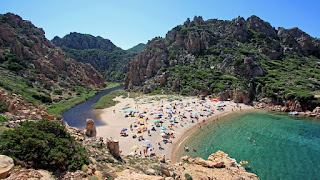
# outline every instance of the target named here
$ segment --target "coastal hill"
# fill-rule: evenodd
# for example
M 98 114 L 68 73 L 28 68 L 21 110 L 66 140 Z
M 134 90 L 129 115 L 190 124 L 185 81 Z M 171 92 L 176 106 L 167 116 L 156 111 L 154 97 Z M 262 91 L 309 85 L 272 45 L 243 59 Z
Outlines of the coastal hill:
M 320 102 L 314 97 L 314 93 L 318 92 L 320 88 L 320 59 L 320 40 L 312 37 L 298 28 L 286 29 L 280 27 L 276 29 L 255 15 L 246 19 L 239 17 L 230 21 L 226 20 L 211 19 L 204 21 L 201 16 L 195 16 L 192 22 L 189 18 L 181 25 L 177 26 L 168 32 L 165 38 L 156 37 L 147 43 L 146 47 L 130 64 L 130 70 L 125 79 L 125 89 L 131 91 L 142 91 L 146 93 L 179 93 L 183 95 L 195 95 L 200 92 L 204 93 L 215 94 L 222 100 L 230 98 L 240 102 L 248 103 L 253 100 L 261 100 L 268 103 L 284 105 L 291 101 L 293 109 L 301 111 L 315 108 Z
M 56 36 L 52 41 L 54 44 L 62 49 L 68 57 L 72 58 L 78 61 L 78 62 L 89 63 L 103 75 L 107 81 L 123 81 L 125 75 L 129 70 L 129 66 L 130 58 L 132 58 L 138 54 L 140 49 L 144 47 L 138 46 L 133 49 L 129 51 L 123 50 L 115 45 L 109 40 L 101 37 L 96 37 L 88 34 L 84 34 L 73 32 L 61 38 Z
M 143 50 L 144 50 L 146 46 L 147 45 L 143 43 L 139 43 L 139 44 L 127 50 L 128 51 L 133 51 L 139 53 Z
M 82 94 L 85 90 L 89 91 L 98 89 L 104 87 L 105 85 L 103 76 L 88 63 L 82 63 L 78 62 L 73 59 L 66 57 L 62 50 L 45 38 L 45 32 L 40 28 L 35 27 L 30 21 L 24 20 L 16 14 L 8 13 L 0 16 L 0 78 L 1 98 L 0 98 L 3 111 L 10 111 L 28 118 L 31 113 L 37 115 L 42 114 L 37 110 L 39 104 L 51 104 L 65 99 L 69 99 L 77 94 Z M 41 111 L 44 111 L 42 106 Z

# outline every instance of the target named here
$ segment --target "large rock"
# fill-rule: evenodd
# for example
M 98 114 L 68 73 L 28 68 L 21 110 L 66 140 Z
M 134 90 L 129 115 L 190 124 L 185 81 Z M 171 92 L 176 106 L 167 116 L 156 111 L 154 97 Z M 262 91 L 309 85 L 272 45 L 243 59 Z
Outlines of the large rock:
M 123 172 L 119 173 L 119 176 L 114 180 L 130 180 L 128 179 L 133 180 L 165 180 L 165 178 L 160 176 L 153 176 L 149 175 L 141 174 L 134 172 L 133 172 L 129 170 L 124 170 Z
M 43 170 L 28 169 L 24 170 L 13 170 L 10 175 L 6 180 L 54 180 L 56 179 L 49 171 Z M 67 179 L 66 177 L 65 179 Z
M 96 137 L 96 132 L 97 134 L 95 124 L 93 120 L 91 119 L 87 119 L 86 122 L 86 135 L 89 137 Z
M 4 155 L 0 155 L 0 179 L 2 179 L 6 178 L 10 170 L 11 170 L 14 165 L 13 159 L 9 157 Z
M 120 157 L 119 142 L 119 141 L 114 139 L 111 137 L 107 139 L 107 146 L 110 152 L 115 158 L 119 159 Z

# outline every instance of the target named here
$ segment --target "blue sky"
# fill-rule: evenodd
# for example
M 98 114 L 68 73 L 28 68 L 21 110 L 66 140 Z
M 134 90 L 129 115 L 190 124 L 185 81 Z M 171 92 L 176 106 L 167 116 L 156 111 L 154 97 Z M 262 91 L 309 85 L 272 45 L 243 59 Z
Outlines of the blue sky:
M 202 16 L 205 20 L 215 18 L 226 20 L 231 20 L 239 16 L 246 18 L 252 15 L 257 15 L 262 19 L 269 22 L 276 28 L 280 26 L 287 28 L 298 27 L 309 34 L 314 37 L 320 37 L 320 0 L 271 0 L 266 1 L 254 0 L 213 0 L 209 1 L 201 0 L 194 1 L 188 0 L 85 0 L 0 0 L 0 13 L 12 12 L 19 15 L 24 19 L 29 20 L 35 25 L 44 29 L 46 33 L 46 37 L 51 40 L 54 36 L 58 36 L 62 37 L 71 32 L 77 32 L 91 34 L 95 36 L 100 36 L 109 39 L 116 45 L 124 49 L 127 49 L 139 43 L 144 43 L 156 36 L 164 37 L 166 33 L 174 27 L 184 22 L 188 17 L 191 19 L 196 15 Z

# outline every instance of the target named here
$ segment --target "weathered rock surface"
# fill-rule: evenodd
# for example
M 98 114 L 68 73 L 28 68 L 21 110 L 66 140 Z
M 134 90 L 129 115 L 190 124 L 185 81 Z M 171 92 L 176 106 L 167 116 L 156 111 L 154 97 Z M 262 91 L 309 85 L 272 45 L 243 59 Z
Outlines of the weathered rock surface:
M 96 133 L 97 134 L 95 125 L 94 120 L 90 119 L 87 119 L 86 122 L 86 135 L 89 137 L 96 137 Z
M 26 120 L 30 119 L 35 120 L 39 120 L 43 119 L 50 120 L 55 120 L 55 117 L 47 111 L 45 107 L 36 104 L 28 103 L 24 100 L 24 98 L 20 95 L 9 93 L 6 90 L 0 89 L 0 101 L 5 102 L 8 108 L 6 113 L 4 115 L 6 118 L 7 116 L 10 121 L 9 122 L 9 126 L 14 126 L 15 122 L 17 122 L 21 120 Z
M 6 178 L 10 170 L 11 170 L 14 165 L 13 159 L 9 157 L 4 155 L 0 155 L 0 179 L 2 179 Z
M 179 174 L 183 175 L 186 173 L 190 174 L 194 179 L 260 179 L 254 174 L 246 172 L 244 168 L 241 165 L 237 164 L 236 160 L 228 157 L 228 155 L 221 151 L 217 152 L 212 154 L 208 158 L 208 160 L 204 160 L 201 158 L 192 158 L 188 156 L 182 157 L 181 162 L 177 164 Z M 183 163 L 188 162 L 190 163 Z
M 24 170 L 13 170 L 10 175 L 6 180 L 52 180 L 56 179 L 49 171 L 43 170 L 28 169 Z
M 105 86 L 103 76 L 98 72 L 89 64 L 79 63 L 72 59 L 65 56 L 61 49 L 56 47 L 55 45 L 45 38 L 45 32 L 40 28 L 35 27 L 30 21 L 24 20 L 16 14 L 8 13 L 0 16 L 0 59 L 5 60 L 7 55 L 15 55 L 24 61 L 19 63 L 23 64 L 26 68 L 19 73 L 23 77 L 30 80 L 32 82 L 42 83 L 52 87 L 60 87 L 62 82 L 66 84 L 65 86 L 75 85 L 96 88 Z
M 110 153 L 116 157 L 116 158 L 120 158 L 119 142 L 120 141 L 113 139 L 111 136 L 108 140 L 107 138 L 107 146 L 110 151 Z
M 127 179 L 134 180 L 143 180 L 141 179 L 146 180 L 165 180 L 165 178 L 160 176 L 153 176 L 149 175 L 141 174 L 134 172 L 133 172 L 129 170 L 125 170 L 116 178 L 114 179 L 117 180 L 129 180 Z

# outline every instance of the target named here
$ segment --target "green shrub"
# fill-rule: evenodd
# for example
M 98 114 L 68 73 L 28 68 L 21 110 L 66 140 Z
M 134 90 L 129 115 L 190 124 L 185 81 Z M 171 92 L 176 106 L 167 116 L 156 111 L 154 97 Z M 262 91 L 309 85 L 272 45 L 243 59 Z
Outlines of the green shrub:
M 0 138 L 0 153 L 14 158 L 15 162 L 22 162 L 27 165 L 37 169 L 40 168 L 49 170 L 55 172 L 64 172 L 68 170 L 74 170 L 81 169 L 83 164 L 88 164 L 89 162 L 85 149 L 79 145 L 69 133 L 65 129 L 65 127 L 60 125 L 56 122 L 43 120 L 36 122 L 28 121 L 20 123 L 20 126 L 15 129 L 4 131 Z
M 193 179 L 191 175 L 187 173 L 185 173 L 185 178 L 188 180 L 192 180 Z
M 3 113 L 7 111 L 8 109 L 8 108 L 5 102 L 1 101 L 0 102 L 0 113 Z
M 32 97 L 43 102 L 44 103 L 52 103 L 52 101 L 51 97 L 47 96 L 49 95 L 38 94 L 34 94 L 33 96 L 32 94 Z
M 0 117 L 0 122 L 6 122 L 7 120 L 8 119 L 4 118 L 1 114 Z
M 63 89 L 57 89 L 56 91 L 55 89 L 53 93 L 56 95 L 62 95 Z

